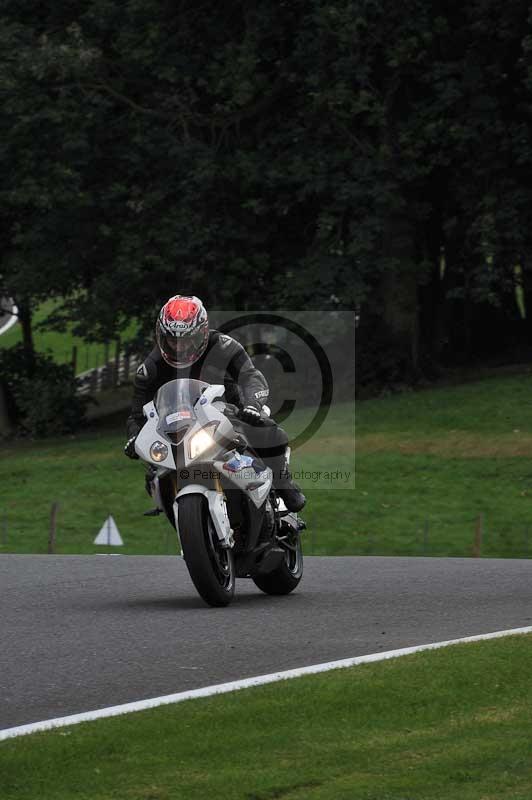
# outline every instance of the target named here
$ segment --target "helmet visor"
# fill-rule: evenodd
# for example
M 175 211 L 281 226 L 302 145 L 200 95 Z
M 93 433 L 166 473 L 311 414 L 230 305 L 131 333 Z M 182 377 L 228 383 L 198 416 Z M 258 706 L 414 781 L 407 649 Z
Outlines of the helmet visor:
M 198 330 L 192 333 L 178 337 L 168 334 L 164 334 L 161 330 L 158 336 L 158 343 L 164 358 L 171 366 L 178 367 L 184 367 L 193 363 L 199 358 L 206 346 L 206 338 L 204 330 Z

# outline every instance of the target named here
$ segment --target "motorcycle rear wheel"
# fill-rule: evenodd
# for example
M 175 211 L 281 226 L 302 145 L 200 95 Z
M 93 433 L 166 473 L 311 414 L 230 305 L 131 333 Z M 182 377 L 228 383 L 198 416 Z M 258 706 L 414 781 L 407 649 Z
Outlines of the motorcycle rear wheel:
M 270 572 L 263 575 L 259 574 L 252 576 L 255 585 L 265 593 L 272 595 L 286 595 L 293 591 L 299 584 L 303 575 L 303 555 L 300 535 L 295 535 L 295 541 L 292 542 L 293 548 L 286 549 L 285 558 L 279 566 Z
M 204 601 L 210 606 L 219 607 L 228 605 L 233 598 L 235 589 L 235 571 L 233 550 L 221 546 L 204 498 L 200 495 L 188 495 L 179 500 L 179 530 L 184 559 L 194 586 Z

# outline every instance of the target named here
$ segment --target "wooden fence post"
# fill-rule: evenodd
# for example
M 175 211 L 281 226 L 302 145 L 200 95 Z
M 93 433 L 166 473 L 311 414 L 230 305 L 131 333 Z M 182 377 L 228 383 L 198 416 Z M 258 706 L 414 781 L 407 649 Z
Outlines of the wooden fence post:
M 121 344 L 119 336 L 116 341 L 115 352 L 114 364 L 113 385 L 115 389 L 119 382 L 119 372 L 120 358 Z
M 48 554 L 53 554 L 55 549 L 56 530 L 57 514 L 59 505 L 56 501 L 51 506 L 50 526 L 48 542 Z

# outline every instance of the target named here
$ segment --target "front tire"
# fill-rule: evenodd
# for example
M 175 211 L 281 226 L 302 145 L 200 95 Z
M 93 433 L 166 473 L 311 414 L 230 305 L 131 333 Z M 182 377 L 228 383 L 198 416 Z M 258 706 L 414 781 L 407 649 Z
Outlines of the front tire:
M 290 543 L 291 547 L 286 549 L 285 558 L 279 566 L 270 572 L 263 575 L 257 575 L 253 576 L 253 580 L 256 586 L 264 592 L 271 595 L 286 595 L 293 591 L 299 584 L 303 575 L 303 557 L 301 541 L 301 537 L 297 534 L 294 540 Z
M 197 591 L 206 603 L 214 607 L 227 606 L 233 598 L 235 587 L 235 571 L 233 550 L 221 546 L 205 500 L 201 495 L 188 495 L 180 499 L 178 514 L 180 539 L 184 558 L 191 578 Z

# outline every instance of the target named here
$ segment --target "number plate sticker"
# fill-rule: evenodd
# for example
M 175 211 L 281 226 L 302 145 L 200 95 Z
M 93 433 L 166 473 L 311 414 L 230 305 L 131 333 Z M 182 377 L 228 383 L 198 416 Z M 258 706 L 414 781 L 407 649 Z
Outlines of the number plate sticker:
M 183 410 L 184 411 L 175 412 L 171 414 L 166 417 L 166 424 L 171 424 L 178 421 L 185 419 L 191 419 L 193 414 L 189 411 Z

